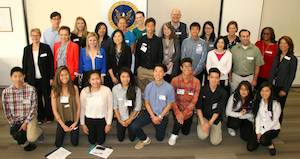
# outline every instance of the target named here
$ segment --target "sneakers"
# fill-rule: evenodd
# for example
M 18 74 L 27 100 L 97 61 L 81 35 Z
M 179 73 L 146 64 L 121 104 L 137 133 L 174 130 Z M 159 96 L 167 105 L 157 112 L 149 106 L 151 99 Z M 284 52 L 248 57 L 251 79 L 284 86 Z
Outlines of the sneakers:
M 146 140 L 142 141 L 140 141 L 135 145 L 135 149 L 142 149 L 145 145 L 149 145 L 151 142 L 150 138 L 148 137 L 147 136 Z
M 172 146 L 176 144 L 176 141 L 178 137 L 178 135 L 172 134 L 171 133 L 170 139 L 169 137 L 168 143 L 171 147 Z
M 28 145 L 24 147 L 24 151 L 32 151 L 36 149 L 37 147 L 35 144 L 32 143 L 28 144 Z
M 230 128 L 226 129 L 228 130 L 228 133 L 229 135 L 234 137 L 235 135 L 236 137 L 236 133 L 234 129 Z

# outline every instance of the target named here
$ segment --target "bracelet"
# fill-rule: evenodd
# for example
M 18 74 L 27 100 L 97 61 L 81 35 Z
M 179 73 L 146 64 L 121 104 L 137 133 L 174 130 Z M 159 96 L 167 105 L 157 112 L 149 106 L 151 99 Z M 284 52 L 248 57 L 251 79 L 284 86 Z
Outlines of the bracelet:
M 160 115 L 157 116 L 162 120 L 163 120 L 163 117 Z

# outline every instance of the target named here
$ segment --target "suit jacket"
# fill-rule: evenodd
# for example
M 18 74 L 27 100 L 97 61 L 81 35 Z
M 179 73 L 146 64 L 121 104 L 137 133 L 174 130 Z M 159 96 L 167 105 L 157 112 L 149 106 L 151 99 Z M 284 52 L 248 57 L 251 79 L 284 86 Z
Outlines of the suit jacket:
M 126 67 L 130 69 L 131 67 L 132 57 L 131 50 L 129 46 L 125 45 L 125 49 L 121 54 L 118 62 L 116 58 L 116 53 L 114 48 L 111 47 L 108 59 L 108 70 L 111 69 L 112 69 L 115 76 L 117 77 L 122 67 Z
M 46 44 L 42 43 L 40 43 L 38 57 L 38 64 L 40 72 L 42 77 L 43 83 L 48 84 L 50 85 L 49 81 L 51 78 L 52 80 L 54 76 L 53 63 L 53 55 L 50 46 Z M 25 72 L 25 81 L 31 85 L 35 86 L 35 68 L 32 49 L 32 44 L 27 46 L 24 49 L 22 64 L 23 68 Z

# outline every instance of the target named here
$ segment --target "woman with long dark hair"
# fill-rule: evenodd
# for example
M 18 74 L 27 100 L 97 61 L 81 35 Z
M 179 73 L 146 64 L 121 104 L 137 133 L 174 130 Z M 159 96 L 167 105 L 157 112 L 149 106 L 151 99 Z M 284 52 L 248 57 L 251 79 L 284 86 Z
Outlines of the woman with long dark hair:
M 201 38 L 206 41 L 207 45 L 207 52 L 208 52 L 214 49 L 215 48 L 214 46 L 216 39 L 215 33 L 214 30 L 214 26 L 212 22 L 210 21 L 206 21 L 203 26 L 202 34 L 201 34 L 200 38 Z
M 120 82 L 118 85 L 114 86 L 112 91 L 113 93 L 113 103 L 115 115 L 117 119 L 117 136 L 119 141 L 123 141 L 125 137 L 125 133 L 127 128 L 128 128 L 128 135 L 130 140 L 132 141 L 136 138 L 130 127 L 131 124 L 137 116 L 139 112 L 141 109 L 142 102 L 141 91 L 137 86 L 134 76 L 130 70 L 130 69 L 125 67 L 120 70 L 119 77 Z

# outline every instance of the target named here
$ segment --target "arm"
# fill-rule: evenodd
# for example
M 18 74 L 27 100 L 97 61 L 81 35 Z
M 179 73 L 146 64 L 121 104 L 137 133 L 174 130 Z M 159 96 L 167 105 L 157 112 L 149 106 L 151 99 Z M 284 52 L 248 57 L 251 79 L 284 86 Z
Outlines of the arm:
M 206 65 L 206 71 L 208 72 L 210 68 L 214 67 L 212 65 L 212 59 L 211 58 L 212 54 L 214 54 L 213 50 L 209 52 L 207 56 Z M 223 68 L 222 67 L 222 69 L 223 69 Z
M 78 87 L 76 86 L 74 86 L 75 90 L 76 106 L 77 104 L 76 118 L 73 119 L 75 119 L 74 124 L 75 122 L 77 126 L 78 123 L 81 115 L 80 113 L 81 109 L 80 107 L 81 107 L 80 103 L 80 99 Z
M 228 116 L 236 118 L 238 118 L 242 115 L 238 112 L 234 112 L 233 109 L 233 102 L 234 104 L 233 100 L 233 96 L 232 94 L 228 100 L 226 108 L 226 114 L 227 118 Z
M 181 59 L 185 58 L 187 56 L 186 52 L 187 52 L 186 44 L 186 40 L 183 40 L 181 47 Z
M 103 57 L 102 59 L 101 66 L 101 76 L 105 76 L 106 74 L 107 69 L 106 64 L 106 54 L 104 49 L 101 49 L 101 53 Z
M 291 65 L 289 72 L 290 72 L 287 78 L 288 78 L 288 83 L 285 85 L 284 90 L 286 93 L 288 92 L 295 78 L 295 77 L 297 70 L 297 58 L 295 58 L 291 57 L 291 62 L 290 67 Z
M 13 116 L 11 112 L 11 108 L 10 110 L 8 103 L 8 98 L 5 91 L 3 91 L 2 94 L 2 102 L 4 114 L 5 115 L 7 119 L 9 124 L 12 125 L 13 125 L 14 121 L 13 123 Z
M 280 103 L 276 101 L 275 103 L 273 100 L 273 119 L 271 124 L 270 125 L 271 130 L 275 125 L 279 123 L 279 120 L 281 113 L 282 110 L 281 109 Z
M 172 63 L 174 64 L 178 63 L 178 62 L 180 59 L 180 53 L 181 55 L 180 46 L 180 41 L 175 39 L 174 38 L 174 42 L 175 54 L 173 56 Z
M 83 71 L 84 61 L 84 57 L 86 53 L 85 52 L 85 48 L 81 48 L 79 58 L 79 74 L 82 74 L 84 70 Z
M 55 75 L 53 68 L 54 68 L 54 59 L 52 51 L 49 45 L 46 44 L 47 49 L 46 47 L 46 49 L 48 54 L 48 58 L 49 62 L 48 60 L 49 63 L 48 63 L 50 70 L 49 71 L 50 79 L 54 79 L 54 75 Z
M 31 102 L 31 109 L 28 115 L 27 116 L 26 120 L 25 118 L 25 123 L 27 123 L 31 121 L 36 114 L 37 116 L 37 94 L 34 88 L 32 89 L 34 89 L 31 95 L 31 100 L 30 98 Z
M 65 123 L 64 122 L 61 118 L 57 110 L 57 104 L 56 100 L 57 100 L 55 96 L 53 90 L 51 93 L 51 102 L 53 114 L 55 118 L 58 123 L 62 128 L 66 127 Z
M 183 111 L 185 112 L 183 112 L 185 117 L 187 117 L 191 116 L 197 103 L 200 92 L 201 85 L 199 80 L 194 81 L 196 82 L 196 83 L 195 87 L 196 86 L 192 101 L 191 102 L 188 107 Z
M 204 42 L 202 45 L 203 49 L 202 51 L 200 60 L 195 70 L 193 71 L 197 73 L 195 74 L 198 74 L 202 72 L 205 67 L 205 65 L 207 54 L 207 46 Z
M 158 62 L 161 63 L 162 63 L 163 59 L 163 47 L 162 40 L 160 37 L 158 45 L 158 53 L 157 51 L 158 55 Z
M 108 88 L 107 94 L 108 92 L 107 97 L 107 107 L 108 105 L 107 110 L 107 116 L 106 121 L 107 125 L 111 125 L 113 116 L 113 98 L 112 93 Z
M 73 76 L 78 73 L 78 69 L 79 57 L 79 48 L 77 44 L 75 43 L 74 43 L 73 58 L 73 65 L 74 75 Z
M 22 67 L 25 73 L 25 81 L 27 81 L 26 76 L 27 76 L 28 68 L 27 70 L 26 60 L 27 62 L 26 56 L 27 58 L 26 53 L 27 55 L 26 50 L 26 46 L 23 51 L 22 65 Z
M 86 103 L 86 89 L 83 89 L 80 94 L 80 110 L 81 108 L 80 115 L 80 125 L 85 125 L 85 117 Z
M 257 85 L 257 81 L 259 72 L 260 70 L 260 66 L 255 66 L 255 72 L 253 76 L 253 78 L 252 85 L 255 86 Z
M 225 75 L 230 73 L 232 66 L 232 55 L 230 51 L 229 50 L 225 51 L 227 52 L 228 55 L 229 53 L 228 58 L 228 59 L 226 63 L 226 66 L 223 68 L 222 69 L 223 71 L 221 72 Z

